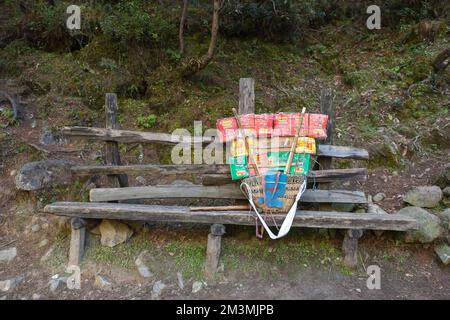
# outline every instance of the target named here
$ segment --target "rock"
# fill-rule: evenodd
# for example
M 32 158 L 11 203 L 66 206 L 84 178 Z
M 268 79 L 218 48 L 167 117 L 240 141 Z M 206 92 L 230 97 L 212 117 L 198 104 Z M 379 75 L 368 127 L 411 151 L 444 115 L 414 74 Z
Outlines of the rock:
M 447 208 L 447 209 L 442 212 L 441 212 L 437 214 L 440 218 L 444 227 L 445 228 L 449 230 L 450 230 L 450 208 Z
M 93 227 L 95 228 L 89 229 L 88 230 L 89 232 L 95 235 L 101 235 L 100 229 L 98 224 L 97 226 Z
M 40 231 L 41 228 L 39 224 L 35 224 L 31 226 L 31 230 L 32 232 L 36 232 Z
M 368 203 L 368 208 L 367 213 L 382 214 L 389 214 L 386 211 L 376 204 L 370 203 Z
M 436 216 L 430 213 L 424 209 L 417 207 L 405 207 L 396 213 L 415 218 L 418 222 L 418 230 L 411 230 L 405 232 L 405 242 L 410 243 L 429 243 L 433 241 L 439 237 L 443 233 L 443 229 L 440 225 L 440 219 Z
M 195 281 L 192 285 L 192 293 L 196 293 L 200 291 L 202 289 L 203 285 L 204 284 L 200 281 Z
M 42 297 L 40 295 L 35 293 L 35 294 L 32 295 L 32 300 L 38 300 Z
M 444 169 L 436 178 L 433 183 L 433 184 L 438 186 L 441 188 L 445 188 L 449 186 L 450 186 L 450 164 L 444 168 Z
M 20 282 L 25 278 L 21 277 L 16 277 L 14 278 L 9 279 L 2 281 L 0 281 L 0 291 L 5 292 L 9 291 L 17 287 Z
M 133 232 L 131 228 L 129 228 L 126 224 L 113 220 L 103 220 L 99 226 L 99 228 L 101 235 L 101 244 L 109 247 L 113 247 L 128 240 L 132 236 Z
M 153 286 L 151 295 L 152 297 L 152 299 L 158 299 L 162 291 L 166 286 L 163 282 L 159 280 L 160 281 L 156 281 Z
M 8 249 L 2 250 L 0 252 L 0 262 L 9 262 L 13 260 L 17 255 L 17 251 L 16 247 L 13 247 Z
M 48 239 L 44 239 L 38 243 L 38 247 L 40 248 L 44 247 L 48 245 L 49 241 Z
M 110 281 L 105 277 L 100 275 L 97 275 L 95 278 L 94 286 L 102 290 L 112 290 L 112 285 Z
M 183 277 L 181 273 L 182 272 L 177 272 L 177 280 L 178 286 L 182 291 L 184 288 L 184 282 Z
M 40 137 L 40 140 L 39 140 L 42 145 L 48 145 L 63 144 L 65 143 L 65 139 L 63 137 L 60 133 L 52 132 L 52 130 L 45 126 L 42 130 Z
M 333 209 L 340 212 L 352 212 L 356 207 L 356 205 L 351 203 L 333 203 L 332 206 Z
M 443 195 L 447 197 L 450 197 L 450 187 L 447 187 L 443 189 Z
M 407 192 L 403 199 L 405 202 L 417 207 L 428 208 L 432 208 L 437 206 L 441 200 L 443 196 L 442 191 L 438 186 L 423 186 L 421 187 L 416 187 Z
M 376 214 L 388 214 L 387 212 L 378 205 L 373 203 L 369 202 L 367 206 L 368 206 L 367 213 Z M 384 230 L 372 230 L 372 231 L 377 237 L 381 237 L 384 233 Z
M 144 251 L 143 253 L 141 253 L 135 261 L 135 265 L 136 265 L 141 276 L 145 278 L 148 278 L 153 276 L 153 274 L 148 268 L 145 264 L 143 260 L 143 257 L 145 253 Z
M 54 274 L 56 275 L 53 275 L 49 282 L 49 288 L 51 292 L 55 292 L 59 287 L 61 283 L 67 283 L 67 277 L 60 277 L 59 274 Z
M 373 196 L 372 200 L 374 201 L 372 202 L 380 202 L 386 198 L 386 194 L 382 193 L 377 193 L 377 194 Z
M 57 185 L 67 185 L 71 183 L 72 175 L 70 169 L 76 162 L 64 160 L 45 160 L 43 161 L 39 161 L 26 163 L 18 172 L 15 178 L 16 187 L 21 190 L 30 191 L 38 190 Z
M 136 180 L 140 185 L 145 186 L 147 183 L 145 178 L 141 176 L 137 176 L 136 179 Z
M 449 265 L 450 263 L 450 246 L 446 245 L 447 244 L 443 244 L 441 245 L 440 245 L 435 248 L 435 252 L 438 256 L 444 265 Z

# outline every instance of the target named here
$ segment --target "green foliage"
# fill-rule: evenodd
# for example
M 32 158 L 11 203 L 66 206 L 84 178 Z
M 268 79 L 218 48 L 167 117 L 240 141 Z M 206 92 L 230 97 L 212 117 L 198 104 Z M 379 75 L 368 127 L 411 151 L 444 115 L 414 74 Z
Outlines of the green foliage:
M 156 122 L 156 115 L 154 114 L 149 114 L 151 115 L 143 116 L 138 116 L 136 123 L 139 127 L 147 129 L 153 127 Z
M 100 24 L 104 33 L 112 39 L 118 41 L 123 45 L 135 44 L 142 45 L 152 45 L 164 42 L 171 38 L 176 34 L 176 30 L 173 24 L 160 14 L 154 14 L 150 15 L 144 8 L 145 1 L 137 0 L 120 2 L 111 8 L 104 19 Z

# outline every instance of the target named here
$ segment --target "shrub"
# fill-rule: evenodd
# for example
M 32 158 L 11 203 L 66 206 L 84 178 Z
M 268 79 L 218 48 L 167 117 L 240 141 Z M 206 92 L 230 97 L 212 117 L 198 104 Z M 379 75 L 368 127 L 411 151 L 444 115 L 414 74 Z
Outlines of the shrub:
M 124 45 L 148 45 L 162 43 L 170 39 L 176 35 L 176 25 L 167 20 L 161 13 L 162 10 L 155 10 L 154 15 L 147 12 L 144 7 L 145 1 L 138 0 L 120 2 L 108 10 L 107 16 L 101 23 L 101 27 L 104 33 L 112 39 L 118 41 Z
M 149 114 L 151 115 L 143 116 L 138 116 L 137 120 L 136 122 L 138 126 L 147 129 L 153 127 L 156 122 L 156 115 L 154 114 Z

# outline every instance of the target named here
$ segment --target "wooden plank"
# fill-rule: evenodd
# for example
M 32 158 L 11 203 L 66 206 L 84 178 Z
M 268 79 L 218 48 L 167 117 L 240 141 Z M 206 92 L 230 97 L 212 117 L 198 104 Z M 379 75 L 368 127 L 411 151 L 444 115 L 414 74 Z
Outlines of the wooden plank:
M 66 127 L 62 129 L 62 133 L 67 136 L 77 137 L 81 137 L 98 140 L 107 141 L 115 141 L 121 143 L 149 143 L 172 144 L 179 144 L 177 143 L 189 144 L 196 143 L 209 144 L 215 141 L 210 137 L 199 137 L 179 135 L 173 135 L 165 133 L 143 132 L 123 130 L 118 130 L 102 128 L 78 127 Z M 360 148 L 319 144 L 317 147 L 317 156 L 330 157 L 345 159 L 368 160 L 369 156 L 367 150 Z
M 255 216 L 247 211 L 237 211 L 191 212 L 188 207 L 178 206 L 154 206 L 134 204 L 114 203 L 91 203 L 69 202 L 58 202 L 46 206 L 43 211 L 47 213 L 64 216 L 100 219 L 138 220 L 156 222 L 188 222 L 192 223 L 248 225 L 254 226 Z M 364 214 L 340 212 L 303 211 L 298 211 L 293 223 L 295 227 L 329 228 L 336 229 L 364 229 L 401 231 L 417 229 L 417 221 L 409 217 L 397 214 L 384 215 L 364 213 Z M 273 218 L 279 225 L 285 217 L 284 214 L 274 214 Z M 268 219 L 268 224 L 273 225 L 272 219 Z
M 210 186 L 194 185 L 190 186 L 180 185 L 181 186 L 171 185 L 145 186 L 141 187 L 115 188 L 101 188 L 91 189 L 90 194 L 90 201 L 95 202 L 112 201 L 136 199 L 152 199 L 175 198 L 196 198 L 219 199 L 246 199 L 244 195 L 241 191 L 238 185 L 234 184 L 219 186 Z M 342 190 L 317 190 L 307 189 L 302 197 L 300 201 L 305 202 L 328 203 L 354 203 L 363 204 L 368 203 L 363 192 Z
M 119 129 L 117 119 L 118 106 L 117 99 L 117 95 L 113 93 L 107 93 L 105 97 L 105 104 L 106 126 L 107 129 Z M 107 165 L 120 165 L 121 163 L 119 150 L 117 141 L 107 141 L 105 146 L 106 150 L 105 152 Z M 109 185 L 113 187 L 117 186 L 124 187 L 128 187 L 128 178 L 126 174 L 119 174 L 115 175 L 108 175 L 108 179 Z
M 65 136 L 81 137 L 105 141 L 115 141 L 119 143 L 150 143 L 173 144 L 183 143 L 187 144 L 198 143 L 209 143 L 213 142 L 213 138 L 209 137 L 200 137 L 202 138 L 184 135 L 174 135 L 166 133 L 144 132 L 125 130 L 118 130 L 102 128 L 80 127 L 63 127 L 62 132 Z
M 75 166 L 71 168 L 72 174 L 83 176 L 89 175 L 108 174 L 133 173 L 157 175 L 172 175 L 195 174 L 225 174 L 230 175 L 229 167 L 225 165 L 208 165 L 204 164 L 194 165 L 151 165 L 140 165 L 104 166 Z
M 118 174 L 123 173 L 146 174 L 157 176 L 184 175 L 202 175 L 202 181 L 204 185 L 220 185 L 230 183 L 231 179 L 228 165 L 124 165 L 122 166 L 75 166 L 71 168 L 72 174 L 80 176 L 88 176 L 106 174 Z M 339 169 L 311 171 L 308 177 L 312 182 L 334 181 L 341 180 L 348 180 L 357 179 L 362 180 L 367 177 L 367 169 L 363 168 L 352 168 L 350 169 Z

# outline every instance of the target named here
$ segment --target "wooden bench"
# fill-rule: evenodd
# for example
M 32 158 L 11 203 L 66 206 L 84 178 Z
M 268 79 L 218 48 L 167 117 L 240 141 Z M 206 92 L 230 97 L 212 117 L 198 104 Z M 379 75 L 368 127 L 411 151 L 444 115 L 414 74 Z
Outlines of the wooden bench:
M 227 210 L 202 208 L 179 205 L 151 205 L 117 202 L 136 199 L 174 199 L 183 198 L 230 199 L 243 200 L 244 196 L 238 187 L 238 183 L 231 181 L 228 165 L 122 165 L 118 149 L 118 143 L 156 143 L 171 144 L 180 142 L 193 143 L 186 136 L 174 137 L 168 134 L 119 130 L 116 123 L 117 109 L 117 97 L 113 94 L 106 94 L 106 128 L 69 127 L 63 130 L 66 136 L 89 138 L 106 142 L 106 166 L 77 166 L 72 168 L 73 174 L 79 176 L 108 175 L 109 185 L 115 187 L 91 189 L 90 194 L 90 202 L 58 202 L 45 206 L 44 212 L 57 215 L 72 217 L 72 230 L 69 257 L 69 264 L 79 265 L 84 251 L 85 229 L 85 219 L 111 219 L 159 222 L 182 222 L 211 224 L 211 231 L 208 236 L 205 274 L 208 279 L 213 279 L 219 262 L 221 238 L 225 231 L 224 224 L 245 225 L 255 225 L 255 215 L 246 210 Z M 392 215 L 330 211 L 330 203 L 352 203 L 364 208 L 368 204 L 364 192 L 343 190 L 328 190 L 329 182 L 366 178 L 367 172 L 366 168 L 343 169 L 331 169 L 332 158 L 366 160 L 370 157 L 365 149 L 324 144 L 319 144 L 317 148 L 317 160 L 321 170 L 312 170 L 309 174 L 309 180 L 318 183 L 319 189 L 307 189 L 300 202 L 318 205 L 318 210 L 299 210 L 293 222 L 293 227 L 347 229 L 343 242 L 344 262 L 351 267 L 357 265 L 357 248 L 358 240 L 366 229 L 404 231 L 417 228 L 417 224 L 414 219 L 396 214 Z M 165 176 L 188 177 L 194 175 L 200 179 L 201 185 L 158 185 L 138 187 L 129 187 L 127 173 L 139 173 L 158 177 Z M 254 79 L 240 79 L 240 97 L 239 110 L 241 114 L 254 112 Z M 329 115 L 328 134 L 329 138 L 325 143 L 332 142 L 333 117 L 332 96 L 329 91 L 324 91 L 321 100 L 321 111 Z M 274 215 L 274 222 L 282 222 L 284 215 Z M 195 142 L 210 143 L 208 138 L 200 138 Z M 273 221 L 269 221 L 268 225 L 273 225 Z

